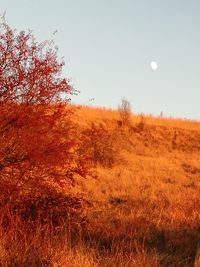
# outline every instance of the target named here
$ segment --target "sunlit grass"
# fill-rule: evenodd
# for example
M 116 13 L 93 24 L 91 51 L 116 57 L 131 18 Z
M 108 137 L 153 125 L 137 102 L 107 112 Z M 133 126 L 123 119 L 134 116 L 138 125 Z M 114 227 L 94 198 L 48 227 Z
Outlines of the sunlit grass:
M 15 266 L 92 267 L 115 267 L 144 267 L 161 267 L 179 266 L 186 267 L 193 266 L 197 244 L 200 238 L 200 197 L 200 122 L 163 118 L 154 118 L 150 116 L 131 115 L 131 125 L 122 129 L 117 122 L 120 120 L 118 112 L 113 110 L 97 108 L 79 107 L 77 111 L 78 116 L 77 123 L 80 128 L 89 127 L 90 123 L 102 123 L 113 136 L 114 144 L 119 154 L 115 159 L 113 166 L 108 168 L 97 164 L 93 167 L 91 176 L 86 179 L 77 176 L 76 186 L 71 189 L 71 193 L 80 195 L 87 199 L 87 204 L 84 209 L 84 223 L 78 222 L 73 226 L 75 230 L 65 227 L 65 223 L 69 226 L 68 221 L 63 221 L 61 228 L 54 232 L 49 224 L 34 226 L 34 235 L 29 234 L 31 226 L 27 224 L 16 215 L 10 219 L 15 223 L 9 226 L 6 231 L 2 224 L 0 231 L 1 240 L 0 245 L 0 258 L 1 266 Z M 142 118 L 145 127 L 139 127 Z

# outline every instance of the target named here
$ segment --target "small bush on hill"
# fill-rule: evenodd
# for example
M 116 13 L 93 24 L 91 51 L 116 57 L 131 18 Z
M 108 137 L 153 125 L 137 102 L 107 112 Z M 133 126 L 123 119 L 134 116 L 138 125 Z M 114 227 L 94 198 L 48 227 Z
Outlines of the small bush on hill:
M 91 125 L 86 129 L 82 132 L 82 139 L 83 141 L 79 151 L 80 151 L 80 154 L 85 154 L 87 158 L 91 161 L 94 166 L 98 165 L 98 164 L 105 167 L 112 167 L 115 161 L 117 154 L 115 150 L 115 147 L 112 133 L 110 133 L 100 122 L 99 124 L 91 123 Z
M 127 99 L 123 98 L 121 101 L 120 106 L 119 104 L 118 109 L 120 116 L 123 127 L 124 126 L 126 125 L 127 127 L 130 123 L 131 111 L 131 105 L 129 101 Z

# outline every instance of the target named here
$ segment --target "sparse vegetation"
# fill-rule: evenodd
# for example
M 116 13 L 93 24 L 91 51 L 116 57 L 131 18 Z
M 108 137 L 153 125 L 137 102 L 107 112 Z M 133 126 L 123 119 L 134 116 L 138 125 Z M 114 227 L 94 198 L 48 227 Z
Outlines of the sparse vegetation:
M 118 110 L 120 115 L 121 121 L 123 126 L 126 126 L 130 124 L 131 112 L 131 105 L 129 101 L 127 99 L 123 98 L 122 98 L 121 102 L 118 107 Z

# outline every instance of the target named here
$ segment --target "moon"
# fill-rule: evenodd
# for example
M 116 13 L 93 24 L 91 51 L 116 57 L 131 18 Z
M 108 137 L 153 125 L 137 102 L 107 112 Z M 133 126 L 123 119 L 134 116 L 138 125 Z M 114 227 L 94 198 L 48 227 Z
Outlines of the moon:
M 158 67 L 158 63 L 154 61 L 151 61 L 150 65 L 152 69 L 152 70 L 156 70 Z

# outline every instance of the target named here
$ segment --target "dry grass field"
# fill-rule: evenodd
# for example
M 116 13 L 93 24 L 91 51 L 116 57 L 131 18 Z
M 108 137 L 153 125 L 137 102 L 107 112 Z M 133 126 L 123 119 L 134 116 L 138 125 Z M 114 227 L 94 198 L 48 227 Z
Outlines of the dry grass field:
M 56 234 L 51 232 L 51 224 L 33 225 L 15 219 L 6 233 L 1 228 L 0 257 L 1 266 L 36 266 L 69 267 L 193 267 L 197 246 L 200 239 L 200 122 L 139 115 L 131 115 L 129 124 L 123 125 L 120 120 L 119 112 L 107 109 L 83 107 L 78 106 L 76 122 L 80 129 L 90 129 L 91 137 L 82 149 L 93 158 L 91 173 L 86 179 L 77 176 L 75 186 L 70 189 L 71 195 L 84 197 L 86 203 L 83 209 L 84 216 L 65 229 L 59 232 L 59 227 L 56 228 Z M 4 206 L 4 213 L 12 217 Z M 91 134 L 98 131 L 97 136 Z M 59 204 L 56 209 L 60 209 Z

